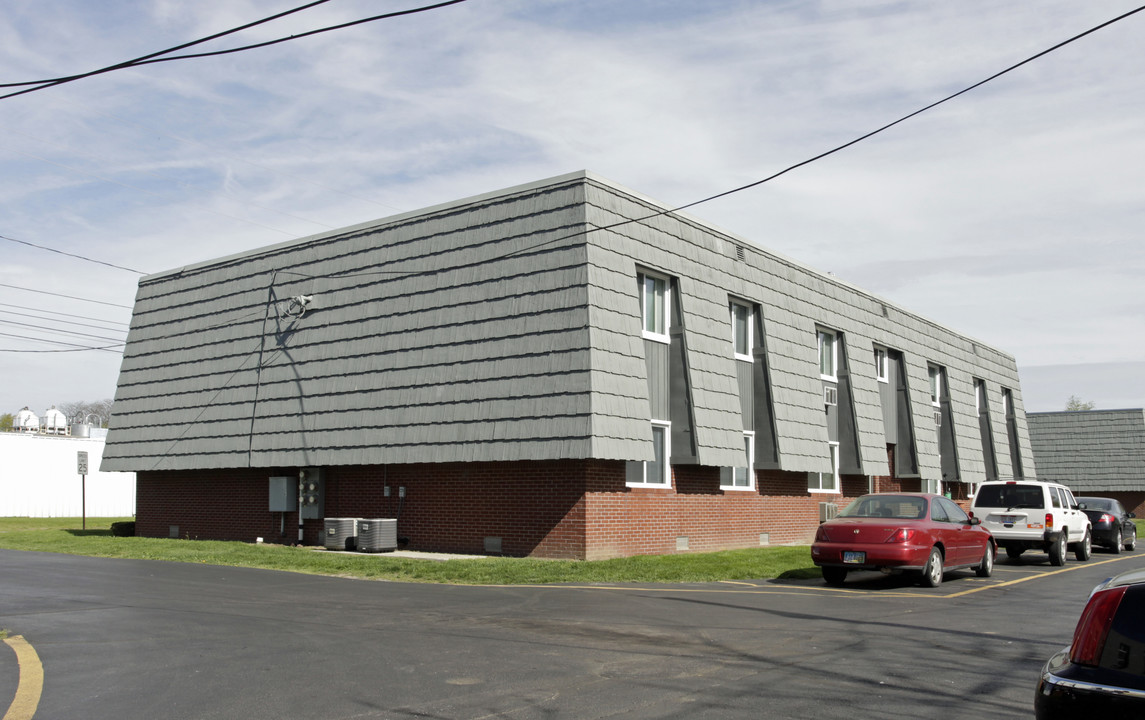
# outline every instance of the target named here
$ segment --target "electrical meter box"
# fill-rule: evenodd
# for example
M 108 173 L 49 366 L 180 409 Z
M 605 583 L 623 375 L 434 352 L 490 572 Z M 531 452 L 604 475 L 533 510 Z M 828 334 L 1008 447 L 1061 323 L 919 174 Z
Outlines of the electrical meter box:
M 324 519 L 324 474 L 321 468 L 301 468 L 299 472 L 297 483 L 300 501 L 300 511 L 302 519 Z
M 289 476 L 269 477 L 269 512 L 292 512 L 298 509 L 298 481 L 293 477 Z

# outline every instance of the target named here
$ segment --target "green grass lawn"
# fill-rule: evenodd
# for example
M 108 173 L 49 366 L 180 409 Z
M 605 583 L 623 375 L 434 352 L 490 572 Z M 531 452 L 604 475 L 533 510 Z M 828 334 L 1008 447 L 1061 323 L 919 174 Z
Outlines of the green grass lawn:
M 249 567 L 379 580 L 465 584 L 621 583 L 679 583 L 778 578 L 816 578 L 822 576 L 811 560 L 808 546 L 782 546 L 707 553 L 633 557 L 599 561 L 568 561 L 510 558 L 453 559 L 444 561 L 401 558 L 385 554 L 344 554 L 289 546 L 235 542 L 119 537 L 111 535 L 110 523 L 131 518 L 89 518 L 83 531 L 80 518 L 0 518 L 0 548 L 102 557 L 142 559 Z

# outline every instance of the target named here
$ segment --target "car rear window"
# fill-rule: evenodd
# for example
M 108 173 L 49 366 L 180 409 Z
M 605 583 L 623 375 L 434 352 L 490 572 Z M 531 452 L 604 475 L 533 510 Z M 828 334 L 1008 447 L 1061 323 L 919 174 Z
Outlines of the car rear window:
M 987 485 L 979 488 L 974 504 L 980 507 L 991 507 L 1012 508 L 1021 507 L 1037 509 L 1044 509 L 1044 498 L 1042 488 L 1038 486 L 1015 484 L 1008 484 L 1004 485 Z
M 838 513 L 838 517 L 883 517 L 901 519 L 920 519 L 926 517 L 927 502 L 925 498 L 908 496 L 886 495 L 879 496 L 864 496 L 854 501 L 843 510 Z

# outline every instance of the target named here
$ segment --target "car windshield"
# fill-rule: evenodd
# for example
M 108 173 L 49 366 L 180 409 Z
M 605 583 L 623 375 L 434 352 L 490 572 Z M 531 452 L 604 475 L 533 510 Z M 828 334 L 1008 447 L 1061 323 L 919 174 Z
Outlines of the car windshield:
M 915 519 L 926 518 L 927 501 L 924 497 L 892 495 L 861 496 L 839 513 L 837 517 L 852 518 L 875 518 L 880 517 L 902 519 Z
M 1077 502 L 1084 507 L 1084 509 L 1107 511 L 1113 511 L 1113 501 L 1105 498 L 1077 498 Z
M 1044 498 L 1041 486 L 1014 484 L 1006 484 L 1002 485 L 983 485 L 979 490 L 974 504 L 980 507 L 1021 508 L 1028 508 L 1039 509 L 1044 508 Z

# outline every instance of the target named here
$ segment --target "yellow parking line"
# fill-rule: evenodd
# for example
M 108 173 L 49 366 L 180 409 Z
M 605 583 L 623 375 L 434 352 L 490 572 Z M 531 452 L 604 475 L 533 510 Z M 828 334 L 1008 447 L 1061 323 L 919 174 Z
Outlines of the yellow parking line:
M 1034 574 L 1000 583 L 994 583 L 942 596 L 946 598 L 955 598 L 990 589 L 1004 587 L 1044 577 L 1101 565 L 1118 561 L 1132 559 L 1129 557 L 1122 557 L 1096 562 L 1087 562 L 1083 564 L 1075 564 L 1070 567 L 1065 567 L 1043 573 Z
M 20 636 L 16 635 L 3 640 L 16 653 L 19 670 L 18 686 L 13 700 L 2 720 L 31 720 L 35 714 L 41 695 L 43 683 L 43 669 L 35 649 Z

